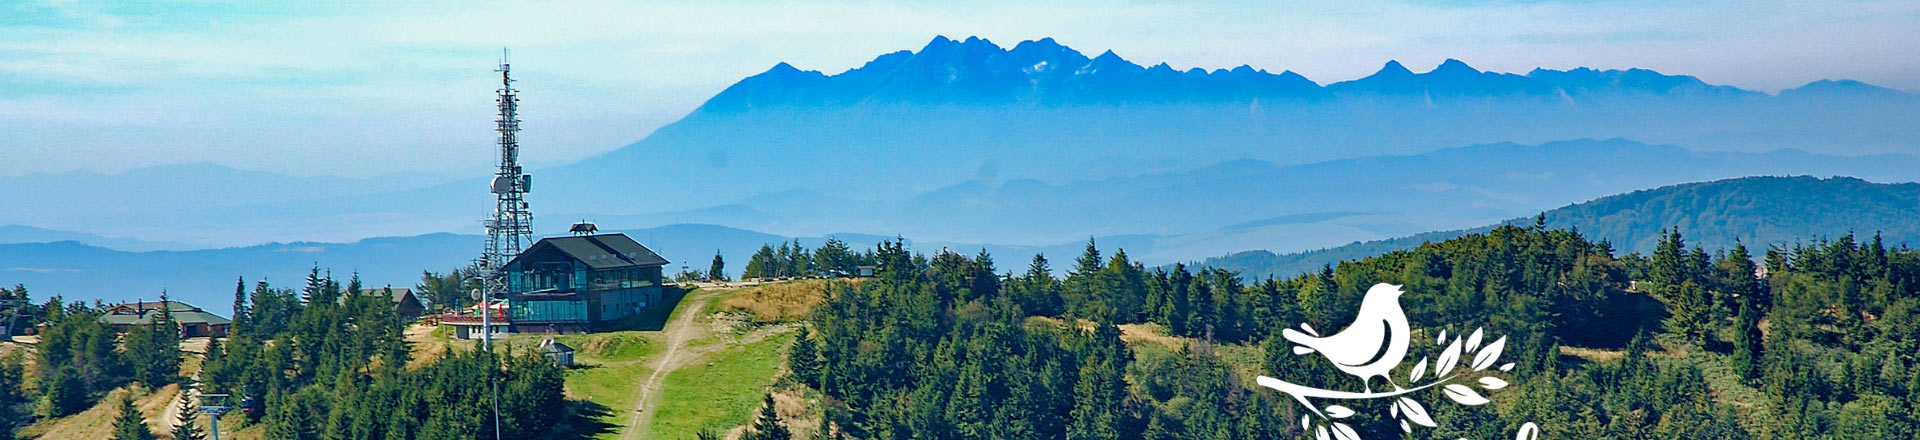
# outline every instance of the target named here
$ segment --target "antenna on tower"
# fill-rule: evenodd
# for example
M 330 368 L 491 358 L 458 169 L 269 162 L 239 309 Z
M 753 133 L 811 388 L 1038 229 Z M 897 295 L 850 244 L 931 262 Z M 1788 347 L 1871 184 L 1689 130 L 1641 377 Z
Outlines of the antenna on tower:
M 479 272 L 484 285 L 481 301 L 490 310 L 494 300 L 504 297 L 508 292 L 504 269 L 505 264 L 533 243 L 532 230 L 532 214 L 524 196 L 531 191 L 531 176 L 525 173 L 518 160 L 519 148 L 516 135 L 520 129 L 517 115 L 518 91 L 513 88 L 508 59 L 509 52 L 503 47 L 503 56 L 497 70 L 501 75 L 502 85 L 497 91 L 497 122 L 499 164 L 489 190 L 497 196 L 494 214 L 483 222 L 487 232 L 486 247 L 479 262 Z M 489 345 L 493 331 L 490 326 L 483 334 L 483 350 Z M 482 313 L 490 316 L 491 312 Z
M 519 147 L 517 141 L 519 122 L 517 115 L 517 90 L 512 87 L 508 50 L 503 47 L 501 60 L 497 70 L 502 76 L 502 86 L 497 92 L 498 117 L 496 130 L 498 134 L 499 164 L 489 190 L 496 195 L 496 208 L 492 217 L 483 222 L 488 233 L 486 248 L 480 260 L 479 273 L 483 286 L 479 296 L 483 328 L 481 350 L 490 352 L 490 345 L 494 330 L 492 321 L 496 300 L 507 296 L 509 292 L 504 266 L 532 243 L 532 214 L 524 198 L 531 188 L 531 176 L 525 173 L 518 160 Z M 499 436 L 498 382 L 491 380 L 495 438 Z

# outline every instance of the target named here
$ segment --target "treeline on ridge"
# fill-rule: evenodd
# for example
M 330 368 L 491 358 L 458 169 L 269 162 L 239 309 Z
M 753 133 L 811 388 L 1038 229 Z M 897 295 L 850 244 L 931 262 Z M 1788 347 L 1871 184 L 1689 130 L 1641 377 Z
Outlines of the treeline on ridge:
M 1533 226 L 1509 226 L 1332 267 L 1293 278 L 1245 282 L 1229 271 L 1180 267 L 1150 270 L 1118 251 L 1108 258 L 1092 242 L 1063 279 L 1055 277 L 1045 256 L 1036 256 L 1022 274 L 999 272 L 990 254 L 913 254 L 896 242 L 883 243 L 873 253 L 880 270 L 876 280 L 834 288 L 813 316 L 789 363 L 797 379 L 826 396 L 826 431 L 851 438 L 1231 439 L 1302 436 L 1299 407 L 1275 391 L 1251 385 L 1255 374 L 1358 392 L 1361 385 L 1317 356 L 1296 356 L 1277 331 L 1302 323 L 1331 331 L 1349 323 L 1365 290 L 1376 283 L 1404 284 L 1403 304 L 1415 329 L 1465 331 L 1477 327 L 1506 337 L 1512 387 L 1493 394 L 1499 406 L 1432 405 L 1439 427 L 1416 435 L 1446 438 L 1504 438 L 1531 421 L 1552 438 L 1909 438 L 1920 434 L 1912 413 L 1920 398 L 1920 374 L 1913 355 L 1920 325 L 1913 317 L 1920 252 L 1845 238 L 1793 247 L 1773 247 L 1757 264 L 1743 246 L 1715 254 L 1686 247 L 1679 232 L 1665 232 L 1656 253 L 1616 256 L 1612 246 L 1572 231 L 1547 229 L 1539 218 Z M 1399 438 L 1402 428 L 1386 417 L 1386 405 L 1352 401 L 1357 414 L 1348 419 L 1363 438 Z M 1177 349 L 1150 343 L 1155 332 L 1190 338 Z M 1142 332 L 1134 344 L 1121 337 Z
M 455 350 L 441 358 L 415 361 L 402 332 L 409 321 L 397 314 L 386 291 L 363 289 L 356 277 L 344 285 L 315 269 L 300 290 L 277 288 L 263 282 L 235 285 L 235 314 L 228 339 L 210 339 L 196 384 L 182 376 L 178 334 L 159 324 L 136 326 L 120 341 L 99 318 L 107 308 L 53 298 L 31 311 L 51 325 L 42 333 L 34 365 L 37 374 L 31 388 L 18 382 L 19 360 L 8 360 L 0 368 L 0 411 L 32 406 L 39 417 L 61 417 L 92 407 L 112 389 L 135 381 L 153 390 L 172 383 L 196 386 L 201 393 L 232 394 L 231 403 L 256 402 L 261 412 L 252 418 L 238 410 L 223 419 L 222 430 L 230 432 L 259 423 L 269 439 L 459 439 L 496 438 L 491 409 L 497 405 L 499 438 L 530 439 L 584 438 L 600 433 L 605 424 L 583 419 L 596 416 L 588 407 L 564 399 L 562 371 L 537 353 Z

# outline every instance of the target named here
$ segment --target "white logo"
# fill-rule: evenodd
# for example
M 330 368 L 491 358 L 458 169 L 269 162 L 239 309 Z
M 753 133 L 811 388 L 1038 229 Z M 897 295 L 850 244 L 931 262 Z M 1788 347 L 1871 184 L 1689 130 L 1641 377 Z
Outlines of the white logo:
M 1505 336 L 1483 345 L 1483 329 L 1477 329 L 1463 339 L 1456 334 L 1449 344 L 1447 331 L 1440 331 L 1435 345 L 1447 344 L 1430 366 L 1428 357 L 1423 357 L 1411 368 L 1404 387 L 1390 375 L 1405 359 L 1411 344 L 1408 320 L 1399 302 L 1400 286 L 1381 283 L 1369 289 L 1353 322 L 1336 334 L 1321 336 L 1304 322 L 1299 330 L 1285 329 L 1281 336 L 1297 345 L 1292 349 L 1296 355 L 1319 354 L 1339 370 L 1360 379 L 1364 392 L 1335 391 L 1299 385 L 1264 376 L 1257 377 L 1256 384 L 1289 394 L 1310 412 L 1301 419 L 1302 429 L 1314 431 L 1317 439 L 1361 440 L 1351 425 L 1338 421 L 1355 415 L 1353 409 L 1338 404 L 1316 405 L 1315 400 L 1361 400 L 1394 399 L 1389 411 L 1390 417 L 1398 420 L 1403 431 L 1412 433 L 1412 425 L 1438 427 L 1436 423 L 1415 396 L 1437 390 L 1446 397 L 1462 405 L 1475 406 L 1490 402 L 1475 387 L 1494 391 L 1510 384 L 1490 370 L 1504 350 Z M 1531 440 L 1538 437 L 1539 428 L 1534 423 L 1525 423 L 1516 435 L 1516 440 Z M 1373 391 L 1371 379 L 1380 377 L 1390 391 Z M 1470 355 L 1470 369 L 1455 368 Z M 1515 364 L 1507 363 L 1497 367 L 1502 372 L 1510 371 Z

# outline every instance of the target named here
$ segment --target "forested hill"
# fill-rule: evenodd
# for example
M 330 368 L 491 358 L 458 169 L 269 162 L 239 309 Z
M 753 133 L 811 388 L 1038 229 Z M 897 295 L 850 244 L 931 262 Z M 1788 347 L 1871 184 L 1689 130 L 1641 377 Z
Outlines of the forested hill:
M 1920 363 L 1908 355 L 1920 347 L 1919 252 L 1849 235 L 1749 254 L 1742 246 L 1718 254 L 1687 245 L 1682 233 L 1668 233 L 1650 254 L 1619 256 L 1606 244 L 1563 229 L 1506 226 L 1380 256 L 1343 262 L 1334 270 L 1244 283 L 1222 269 L 1148 269 L 1118 251 L 1106 257 L 1090 244 L 1063 279 L 1052 276 L 1049 261 L 1037 256 L 1015 277 L 989 255 L 912 255 L 901 246 L 884 244 L 873 253 L 879 276 L 827 295 L 789 354 L 794 378 L 823 395 L 824 428 L 851 438 L 1028 438 L 1117 440 L 1282 438 L 1825 439 L 1911 439 L 1920 434 Z M 1379 364 L 1395 391 L 1381 395 L 1363 384 L 1369 379 L 1312 347 L 1332 338 L 1367 349 L 1390 341 L 1365 338 L 1379 297 L 1386 298 L 1419 336 L 1390 359 L 1417 363 Z M 1284 391 L 1292 384 L 1309 384 L 1344 395 L 1332 398 Z M 1314 410 L 1318 400 L 1340 400 L 1331 411 Z M 1342 332 L 1323 339 L 1310 334 L 1344 325 Z M 1471 371 L 1463 367 L 1463 348 L 1474 353 Z M 1538 435 L 1528 435 L 1523 423 L 1537 423 Z
M 1649 253 L 1655 248 L 1663 228 L 1677 228 L 1688 236 L 1690 244 L 1708 249 L 1726 249 L 1737 241 L 1754 248 L 1808 241 L 1814 237 L 1835 237 L 1849 233 L 1864 235 L 1878 234 L 1889 244 L 1920 244 L 1920 200 L 1920 183 L 1881 184 L 1848 177 L 1821 178 L 1801 177 L 1751 177 L 1676 185 L 1610 196 L 1545 212 L 1546 227 L 1575 229 L 1595 240 L 1606 240 L 1622 253 Z M 1201 265 L 1237 271 L 1247 278 L 1295 275 L 1341 261 L 1358 259 L 1492 229 L 1488 226 L 1469 230 L 1439 231 L 1392 239 L 1353 243 L 1343 246 L 1299 253 L 1277 254 L 1263 250 L 1245 251 L 1204 260 Z M 1534 220 L 1521 218 L 1509 223 L 1529 224 Z

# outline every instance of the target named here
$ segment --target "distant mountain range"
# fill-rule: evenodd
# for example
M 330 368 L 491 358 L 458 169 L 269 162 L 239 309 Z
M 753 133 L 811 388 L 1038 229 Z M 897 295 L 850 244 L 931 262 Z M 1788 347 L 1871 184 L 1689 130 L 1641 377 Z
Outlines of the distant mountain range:
M 1602 71 L 1586 68 L 1563 71 L 1537 69 L 1525 75 L 1480 71 L 1451 58 L 1428 73 L 1416 73 L 1393 60 L 1366 78 L 1323 85 L 1289 70 L 1276 74 L 1244 65 L 1230 69 L 1176 69 L 1164 63 L 1145 68 L 1108 51 L 1091 58 L 1050 38 L 1022 42 L 1007 50 L 985 39 L 971 37 L 961 42 L 938 36 L 918 52 L 904 50 L 882 55 L 862 66 L 833 76 L 780 63 L 762 74 L 745 79 L 707 102 L 699 111 L 711 113 L 757 112 L 783 108 L 823 108 L 876 104 L 989 105 L 1012 104 L 1065 105 L 1177 102 L 1284 103 L 1367 97 L 1408 97 L 1429 100 L 1523 97 L 1573 105 L 1591 105 L 1623 97 L 1656 98 L 1764 98 L 1767 94 L 1705 83 L 1691 76 L 1671 76 L 1644 69 Z M 1816 87 L 1789 90 L 1785 95 L 1827 96 L 1859 90 L 1888 91 L 1856 82 L 1819 82 Z
M 1876 182 L 1920 181 L 1920 97 L 1847 80 L 1819 81 L 1770 95 L 1647 70 L 1539 69 L 1523 74 L 1484 72 L 1454 60 L 1419 74 L 1393 61 L 1367 78 L 1329 83 L 1247 67 L 1211 70 L 1138 65 L 1110 52 L 1090 57 L 1048 38 L 1006 48 L 985 40 L 936 38 L 924 48 L 881 55 L 862 67 L 831 75 L 782 64 L 730 86 L 682 119 L 622 148 L 568 165 L 533 170 L 536 232 L 559 232 L 576 220 L 594 220 L 606 227 L 657 231 L 641 240 L 700 265 L 716 247 L 736 259 L 761 242 L 852 232 L 917 239 L 923 250 L 989 248 L 1011 269 L 1038 251 L 1067 258 L 1090 236 L 1154 265 L 1254 249 L 1288 252 L 1484 225 L 1608 195 L 1667 185 L 1758 175 L 1853 176 Z M 478 239 L 446 232 L 477 233 L 492 204 L 483 170 L 468 178 L 431 175 L 296 177 L 196 164 L 149 168 L 120 174 L 68 173 L 0 177 L 8 195 L 0 220 L 0 259 L 0 280 L 123 299 L 171 285 L 199 292 L 236 275 L 299 276 L 314 264 L 410 283 L 420 269 L 450 269 L 474 255 Z M 373 250 L 396 242 L 418 253 Z M 685 224 L 725 225 L 716 229 L 686 228 Z
M 1367 78 L 1321 85 L 1290 71 L 1275 74 L 1245 66 L 1229 70 L 1177 70 L 1163 64 L 1144 68 L 1108 51 L 1092 58 L 1049 39 L 1021 42 L 1009 50 L 983 39 L 935 39 L 920 50 L 884 54 L 860 67 L 832 75 L 782 64 L 727 88 L 685 118 L 632 145 L 552 171 L 555 186 L 608 189 L 570 194 L 570 201 L 607 200 L 623 188 L 648 188 L 647 205 L 674 208 L 801 188 L 841 197 L 882 198 L 928 191 L 968 180 L 1034 179 L 1051 183 L 1189 170 L 1228 160 L 1249 159 L 1286 165 L 1371 156 L 1415 154 L 1449 146 L 1504 142 L 1531 144 L 1577 138 L 1624 138 L 1697 150 L 1759 152 L 1790 148 L 1820 154 L 1916 153 L 1920 145 L 1920 100 L 1909 94 L 1852 81 L 1824 81 L 1772 95 L 1646 70 L 1535 70 L 1524 75 L 1479 71 L 1457 60 L 1419 74 L 1394 61 Z
M 148 167 L 120 173 L 71 172 L 0 177 L 0 187 L 5 190 L 4 206 L 0 208 L 0 225 L 18 225 L 56 231 L 77 231 L 155 243 L 134 244 L 124 241 L 110 247 L 126 250 L 195 249 L 297 239 L 354 238 L 449 230 L 443 225 L 416 225 L 403 220 L 414 206 L 429 206 L 457 193 L 443 186 L 450 177 L 438 174 L 408 174 L 344 177 L 299 177 L 267 172 L 240 170 L 209 162 Z M 486 208 L 486 193 L 467 197 L 471 204 L 460 223 L 469 224 Z M 28 232 L 0 230 L 0 244 Z M 406 198 L 435 186 L 437 195 Z M 96 244 L 104 242 L 82 237 L 65 238 Z M 403 224 L 403 230 L 383 229 L 393 223 Z M 365 229 L 356 235 L 347 231 Z
M 69 241 L 98 247 L 137 252 L 163 250 L 185 250 L 198 248 L 196 246 L 184 243 L 164 242 L 153 242 L 131 238 L 107 237 L 87 233 L 14 225 L 0 226 L 0 244 L 35 243 L 43 243 Z
M 1679 229 L 1687 245 L 1717 251 L 1742 243 L 1757 257 L 1770 245 L 1790 245 L 1853 234 L 1862 242 L 1878 233 L 1888 246 L 1920 246 L 1920 187 L 1920 183 L 1879 184 L 1853 178 L 1773 177 L 1751 177 L 1669 186 L 1606 197 L 1545 212 L 1547 228 L 1576 229 L 1590 238 L 1609 240 L 1619 254 L 1653 252 L 1664 228 Z M 1491 226 L 1463 230 L 1439 231 L 1303 252 L 1279 254 L 1267 251 L 1240 252 L 1203 260 L 1200 265 L 1230 269 L 1250 278 L 1284 277 L 1315 270 L 1340 261 L 1364 258 L 1489 230 Z M 1507 223 L 1524 225 L 1531 224 L 1531 218 L 1517 218 Z
M 885 54 L 858 68 L 831 75 L 782 64 L 727 88 L 684 118 L 627 147 L 564 166 L 534 170 L 533 207 L 543 229 L 589 218 L 634 227 L 704 222 L 797 236 L 852 230 L 947 241 L 1048 244 L 1083 235 L 1185 235 L 1286 216 L 1343 212 L 1420 211 L 1423 221 L 1370 226 L 1379 236 L 1337 235 L 1339 241 L 1466 226 L 1594 197 L 1652 186 L 1757 174 L 1853 175 L 1886 182 L 1920 178 L 1906 163 L 1920 146 L 1920 98 L 1852 81 L 1820 81 L 1773 95 L 1645 70 L 1535 70 L 1524 75 L 1480 71 L 1454 60 L 1421 74 L 1394 62 L 1366 78 L 1322 85 L 1293 72 L 1271 73 L 1247 66 L 1209 71 L 1134 64 L 1110 52 L 1090 57 L 1050 39 L 1022 42 L 1008 49 L 985 40 L 936 38 L 922 49 Z M 362 238 L 473 230 L 491 206 L 484 173 L 460 180 L 442 176 L 290 177 L 199 164 L 150 168 L 112 176 L 84 173 L 0 177 L 0 187 L 18 189 L 0 223 L 217 248 L 291 239 L 348 242 Z M 1621 138 L 1682 148 L 1619 148 L 1593 166 L 1577 152 L 1546 148 L 1523 159 L 1498 150 L 1579 138 Z M 1352 206 L 1409 186 L 1461 192 L 1439 213 L 1420 205 Z M 1520 183 L 1522 176 L 1560 176 L 1559 182 Z M 1390 173 L 1366 168 L 1379 163 L 1401 164 Z M 1299 183 L 1337 189 L 1293 192 Z M 1427 159 L 1451 161 L 1444 168 L 1422 164 Z M 1297 171 L 1326 178 L 1294 178 Z M 1499 180 L 1507 186 L 1462 179 Z
M 112 300 L 152 299 L 164 288 L 175 297 L 214 310 L 225 310 L 235 277 L 283 283 L 299 282 L 311 267 L 326 268 L 342 279 L 357 272 L 368 286 L 412 286 L 422 270 L 443 271 L 464 265 L 480 246 L 480 235 L 441 234 L 377 238 L 348 243 L 295 242 L 207 250 L 127 252 L 74 241 L 0 244 L 0 284 L 24 283 L 42 300 L 51 295 Z M 1546 212 L 1548 228 L 1575 228 L 1590 236 L 1610 240 L 1621 253 L 1650 251 L 1661 228 L 1679 227 L 1691 245 L 1722 250 L 1738 240 L 1759 251 L 1768 244 L 1800 242 L 1854 232 L 1865 238 L 1879 231 L 1890 244 L 1920 244 L 1920 192 L 1920 184 L 1877 184 L 1854 178 L 1754 177 L 1670 186 L 1599 198 Z M 1097 242 L 1107 254 L 1123 248 L 1132 257 L 1153 265 L 1196 260 L 1197 251 L 1281 237 L 1308 243 L 1349 232 L 1383 216 L 1354 212 L 1330 212 L 1279 217 L 1203 233 L 1168 235 L 1100 235 Z M 791 241 L 795 238 L 714 225 L 683 224 L 623 231 L 672 260 L 671 273 L 683 265 L 704 270 L 716 250 L 727 259 L 730 274 L 737 276 L 749 255 L 762 244 Z M 1363 258 L 1488 229 L 1484 228 L 1398 234 L 1399 238 L 1365 241 L 1300 253 L 1245 251 L 1207 259 L 1197 264 L 1234 269 L 1249 277 L 1287 276 L 1344 260 Z M 994 254 L 1001 272 L 1020 272 L 1035 253 L 1049 256 L 1056 271 L 1065 271 L 1086 242 L 1083 238 L 1035 246 L 909 240 L 914 250 L 928 254 L 945 249 L 970 254 L 984 248 Z M 843 233 L 831 235 L 865 250 L 889 236 Z M 798 238 L 807 247 L 818 247 L 826 236 Z M 1531 222 L 1530 215 L 1509 222 Z
M 1652 146 L 1624 140 L 1554 142 L 1535 146 L 1504 143 L 1442 149 L 1422 154 L 1349 159 L 1290 166 L 1255 160 L 1234 160 L 1188 171 L 1116 177 L 1054 184 L 1028 179 L 995 182 L 969 181 L 896 200 L 857 200 L 801 191 L 765 196 L 708 209 L 598 218 L 613 224 L 641 224 L 649 218 L 740 226 L 752 229 L 849 230 L 902 235 L 930 240 L 1012 244 L 1069 242 L 1091 236 L 1146 235 L 1160 242 L 1151 252 L 1138 248 L 1132 255 L 1158 261 L 1180 261 L 1252 248 L 1304 250 L 1431 231 L 1474 227 L 1613 194 L 1667 185 L 1757 175 L 1853 176 L 1881 182 L 1913 181 L 1920 176 L 1920 159 L 1897 155 L 1842 157 L 1791 151 L 1760 153 L 1698 153 L 1672 146 Z

